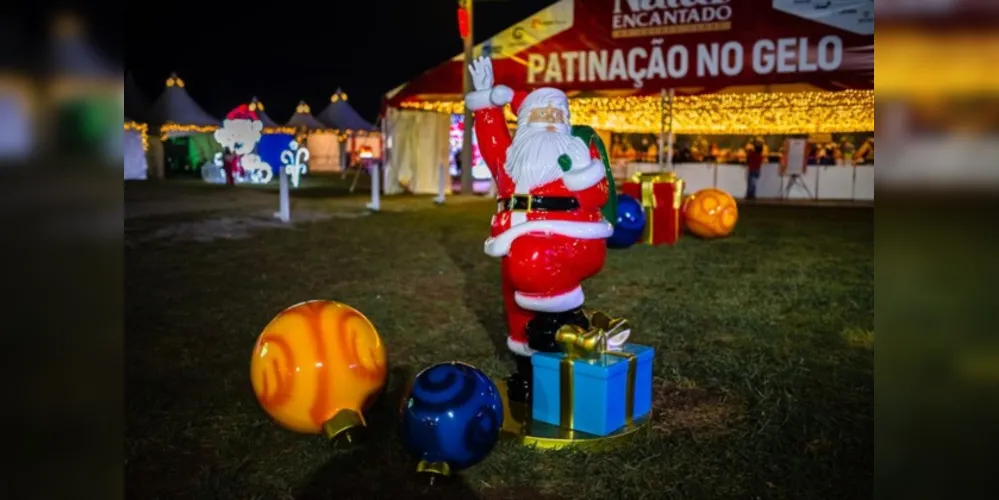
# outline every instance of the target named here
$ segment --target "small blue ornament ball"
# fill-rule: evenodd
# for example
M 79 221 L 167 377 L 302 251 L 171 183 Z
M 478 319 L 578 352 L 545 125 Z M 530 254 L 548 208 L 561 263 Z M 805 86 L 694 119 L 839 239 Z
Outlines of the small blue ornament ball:
M 404 446 L 413 457 L 426 463 L 446 463 L 452 471 L 465 469 L 483 460 L 491 451 L 497 442 L 503 422 L 504 409 L 500 394 L 496 386 L 483 372 L 465 363 L 450 362 L 433 365 L 417 374 L 408 393 L 404 397 L 402 408 L 402 436 Z
M 637 200 L 630 196 L 623 194 L 619 194 L 617 198 L 618 205 L 617 210 L 617 219 L 614 225 L 614 232 L 607 240 L 607 246 L 613 248 L 627 248 L 634 244 L 641 238 L 645 225 L 645 217 L 643 208 Z

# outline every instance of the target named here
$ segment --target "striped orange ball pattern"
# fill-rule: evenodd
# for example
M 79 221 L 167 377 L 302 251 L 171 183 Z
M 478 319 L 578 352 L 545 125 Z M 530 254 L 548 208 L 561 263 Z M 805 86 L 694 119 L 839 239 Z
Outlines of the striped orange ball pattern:
M 730 235 L 734 228 L 738 219 L 738 208 L 735 200 L 729 193 L 715 188 L 707 188 L 698 191 L 685 200 L 683 210 L 686 227 L 691 233 L 706 239 L 718 238 Z
M 268 414 L 283 426 L 298 433 L 320 434 L 323 425 L 341 410 L 352 410 L 362 415 L 384 387 L 387 375 L 386 355 L 383 343 L 370 321 L 353 307 L 337 302 L 316 300 L 295 305 L 281 312 L 269 323 L 259 337 L 252 355 L 250 370 L 252 386 L 260 404 Z

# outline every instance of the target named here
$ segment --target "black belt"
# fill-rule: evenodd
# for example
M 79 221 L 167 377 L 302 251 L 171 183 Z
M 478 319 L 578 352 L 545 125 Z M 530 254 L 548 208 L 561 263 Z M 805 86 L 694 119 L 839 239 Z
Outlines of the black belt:
M 579 208 L 578 200 L 574 197 L 535 196 L 521 195 L 515 195 L 515 196 L 498 200 L 498 212 L 509 210 L 518 211 L 571 211 Z

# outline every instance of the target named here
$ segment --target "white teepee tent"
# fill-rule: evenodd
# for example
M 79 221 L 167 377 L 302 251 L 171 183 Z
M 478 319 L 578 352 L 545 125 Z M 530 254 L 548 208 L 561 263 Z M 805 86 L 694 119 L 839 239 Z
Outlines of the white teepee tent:
M 318 121 L 311 113 L 310 106 L 303 101 L 300 101 L 296 108 L 295 114 L 291 117 L 287 124 L 289 126 L 294 127 L 299 130 L 309 131 L 330 129 Z
M 340 145 L 344 151 L 340 156 L 340 162 L 350 162 L 352 158 L 362 152 L 370 157 L 382 158 L 382 146 L 380 130 L 359 115 L 349 102 L 347 94 L 339 87 L 336 91 L 331 97 L 330 102 L 327 106 L 318 116 L 318 120 L 326 125 L 339 131 L 340 137 Z
M 145 123 L 137 122 L 125 117 L 123 146 L 124 164 L 124 180 L 146 180 L 148 177 L 148 165 L 146 154 L 148 147 L 147 126 Z
M 166 81 L 166 87 L 164 91 L 154 104 L 151 116 L 152 125 L 159 129 L 159 134 L 163 137 L 180 137 L 194 133 L 205 133 L 212 132 L 219 127 L 221 121 L 206 112 L 193 100 L 185 89 L 185 82 L 174 73 Z
M 309 172 L 336 172 L 340 170 L 340 151 L 339 136 L 333 128 L 317 120 L 311 113 L 310 106 L 301 100 L 287 125 L 296 129 L 300 135 L 307 135 L 306 143 L 310 153 L 310 158 L 308 162 Z
M 24 44 L 19 32 L 21 27 L 18 23 L 8 20 L 0 20 L 0 64 L 4 69 L 0 74 L 0 160 L 24 160 L 30 155 L 34 146 L 35 123 L 38 118 L 38 106 L 35 82 L 27 69 L 30 61 L 26 55 L 31 53 Z
M 107 160 L 115 161 L 121 158 L 121 136 L 116 133 L 117 126 L 123 125 L 124 99 L 124 84 L 120 69 L 101 54 L 88 38 L 80 20 L 68 13 L 55 18 L 53 36 L 47 55 L 46 66 L 48 79 L 45 86 L 48 99 L 50 123 L 46 126 L 57 149 L 84 155 L 101 155 Z
M 148 133 L 148 123 L 151 105 L 144 95 L 138 88 L 131 73 L 126 73 L 124 80 L 124 131 L 122 148 L 124 159 L 124 180 L 145 180 L 151 177 L 160 177 L 161 170 L 156 169 L 158 158 L 155 154 L 149 159 L 149 154 L 151 142 Z M 162 151 L 162 145 L 155 141 L 153 151 Z M 154 163 L 154 168 L 149 170 L 150 162 Z
M 88 97 L 120 94 L 124 92 L 124 82 L 121 77 L 121 70 L 99 53 L 87 38 L 81 21 L 72 15 L 64 14 L 57 18 L 53 25 L 54 32 L 48 61 L 50 97 L 57 101 L 80 97 Z
M 167 170 L 174 172 L 181 170 L 191 171 L 199 169 L 203 163 L 212 159 L 221 148 L 212 135 L 222 122 L 204 111 L 191 97 L 186 90 L 184 81 L 173 73 L 166 81 L 166 88 L 154 104 L 150 120 L 150 127 L 158 131 L 158 136 L 164 143 L 164 156 Z M 187 151 L 182 150 L 184 142 L 174 141 L 169 145 L 166 141 L 186 137 Z

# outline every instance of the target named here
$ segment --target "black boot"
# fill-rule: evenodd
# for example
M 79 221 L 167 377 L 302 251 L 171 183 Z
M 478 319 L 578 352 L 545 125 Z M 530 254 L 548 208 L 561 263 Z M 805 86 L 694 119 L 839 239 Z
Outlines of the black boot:
M 540 313 L 530 320 L 526 327 L 529 347 L 540 352 L 560 352 L 561 348 L 556 341 L 556 334 L 563 325 L 575 325 L 585 329 L 589 328 L 589 322 L 583 312 L 581 307 L 557 313 Z
M 529 321 L 526 327 L 526 332 L 529 348 L 539 352 L 557 352 L 561 350 L 555 339 L 557 332 L 562 325 L 571 324 L 586 328 L 590 325 L 580 307 L 572 310 L 558 313 L 539 313 Z M 517 371 L 507 379 L 508 389 L 508 396 L 511 401 L 523 403 L 531 403 L 531 387 L 533 380 L 533 372 L 530 357 L 517 355 Z
M 514 355 L 517 367 L 515 372 L 510 375 L 506 380 L 508 391 L 508 399 L 513 402 L 523 403 L 526 404 L 530 402 L 530 389 L 533 378 L 533 370 L 530 356 Z

